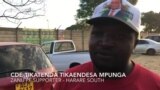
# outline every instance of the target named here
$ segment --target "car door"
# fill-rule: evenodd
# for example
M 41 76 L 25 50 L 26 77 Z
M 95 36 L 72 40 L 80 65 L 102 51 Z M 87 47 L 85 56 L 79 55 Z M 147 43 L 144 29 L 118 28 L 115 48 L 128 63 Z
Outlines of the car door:
M 139 40 L 134 51 L 136 53 L 146 53 L 146 52 L 149 42 L 148 42 L 145 40 Z

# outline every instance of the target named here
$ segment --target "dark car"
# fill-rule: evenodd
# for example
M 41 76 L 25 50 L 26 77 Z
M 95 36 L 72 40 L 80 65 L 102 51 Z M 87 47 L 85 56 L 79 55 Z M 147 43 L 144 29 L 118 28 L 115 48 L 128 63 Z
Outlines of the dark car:
M 33 81 L 36 80 L 40 79 L 40 77 L 36 76 L 31 77 L 25 77 L 26 74 L 31 76 L 33 73 L 33 75 L 37 74 L 49 74 L 56 73 L 56 70 L 48 58 L 42 50 L 40 46 L 26 43 L 8 42 L 0 42 L 0 90 L 52 90 L 54 82 L 45 82 L 45 80 L 37 81 L 38 82 Z M 22 77 L 24 81 L 19 81 L 22 80 Z M 45 78 L 44 76 L 43 78 Z M 51 76 L 50 78 L 52 78 Z M 25 78 L 25 81 L 24 79 Z M 27 78 L 29 79 L 26 79 Z M 34 80 L 33 79 L 34 77 Z
M 147 36 L 146 39 L 151 39 L 155 41 L 160 42 L 160 35 L 149 35 L 151 36 Z

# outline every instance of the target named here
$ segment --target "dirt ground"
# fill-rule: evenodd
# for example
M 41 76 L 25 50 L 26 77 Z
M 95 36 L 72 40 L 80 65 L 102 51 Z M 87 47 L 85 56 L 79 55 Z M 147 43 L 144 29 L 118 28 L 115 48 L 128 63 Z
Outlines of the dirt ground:
M 141 65 L 149 69 L 154 72 L 158 73 L 160 76 L 160 54 L 152 56 L 146 55 L 142 55 L 138 54 L 136 55 L 132 55 L 132 60 Z

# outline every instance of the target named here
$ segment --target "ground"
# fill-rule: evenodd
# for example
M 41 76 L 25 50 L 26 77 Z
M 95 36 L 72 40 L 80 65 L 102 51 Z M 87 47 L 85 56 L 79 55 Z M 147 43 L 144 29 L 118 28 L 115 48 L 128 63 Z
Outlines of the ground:
M 149 55 L 142 55 L 136 54 L 138 55 L 132 55 L 132 60 L 136 62 L 137 63 L 138 63 L 143 66 L 149 69 L 154 72 L 158 73 L 160 76 L 160 54 L 158 55 L 151 56 Z

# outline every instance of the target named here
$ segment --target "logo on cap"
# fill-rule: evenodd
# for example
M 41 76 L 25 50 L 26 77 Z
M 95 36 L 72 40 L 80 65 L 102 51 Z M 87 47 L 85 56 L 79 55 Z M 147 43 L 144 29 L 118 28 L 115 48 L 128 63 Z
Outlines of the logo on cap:
M 118 20 L 122 22 L 130 27 L 135 31 L 138 33 L 139 33 L 139 29 L 141 21 L 141 17 L 140 19 L 141 16 L 140 11 L 131 4 L 127 1 L 129 0 L 107 0 L 97 6 L 94 11 L 92 16 L 90 20 L 86 21 L 90 24 L 96 24 L 96 21 L 99 20 L 103 20 L 102 17 L 103 18 L 107 18 L 105 19 L 103 19 L 106 20 L 108 18 L 110 18 Z
M 101 13 L 102 18 L 103 17 L 108 16 L 114 16 L 118 18 L 120 18 L 126 21 L 134 19 L 133 18 L 133 14 L 131 12 L 130 13 L 128 9 L 131 8 L 127 5 L 123 5 L 122 3 L 122 0 L 110 0 L 112 1 L 106 4 L 104 4 L 103 9 Z

